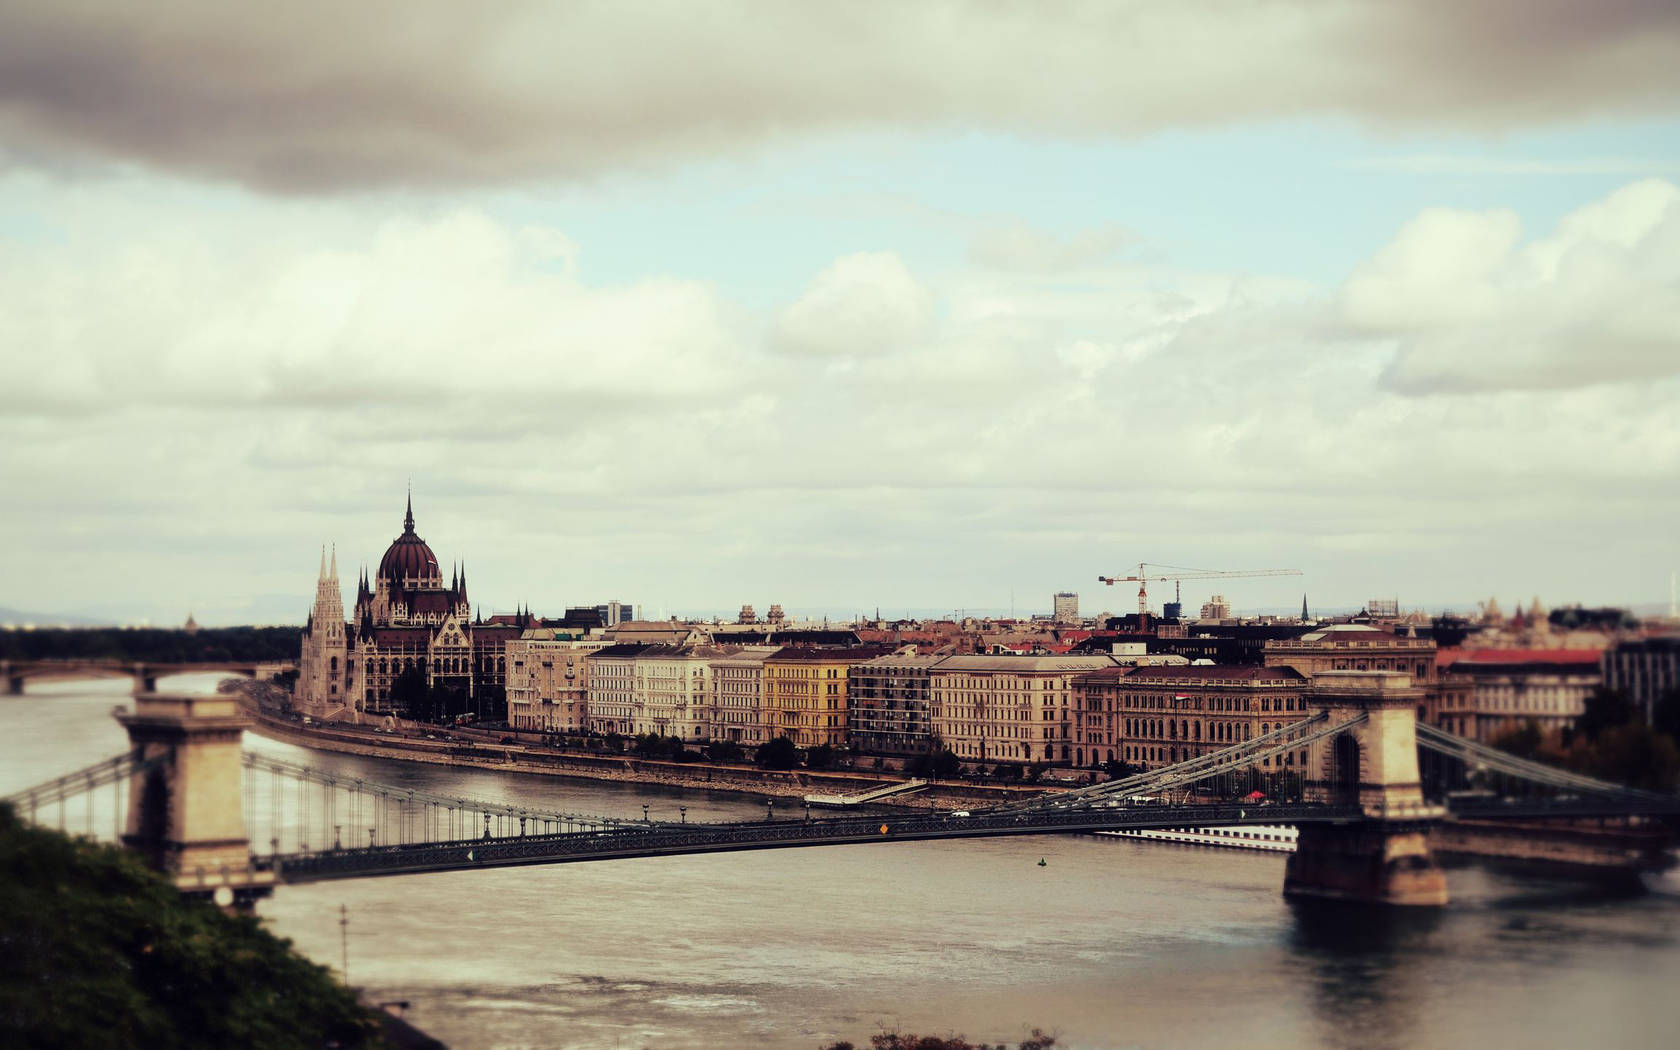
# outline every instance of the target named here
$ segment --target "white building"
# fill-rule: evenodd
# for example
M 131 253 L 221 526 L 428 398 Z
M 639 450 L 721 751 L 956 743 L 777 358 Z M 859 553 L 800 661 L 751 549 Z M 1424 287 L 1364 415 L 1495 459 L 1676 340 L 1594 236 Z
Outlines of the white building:
M 1080 623 L 1079 608 L 1079 598 L 1076 593 L 1068 592 L 1057 592 L 1053 597 L 1053 621 L 1058 624 L 1076 624 Z

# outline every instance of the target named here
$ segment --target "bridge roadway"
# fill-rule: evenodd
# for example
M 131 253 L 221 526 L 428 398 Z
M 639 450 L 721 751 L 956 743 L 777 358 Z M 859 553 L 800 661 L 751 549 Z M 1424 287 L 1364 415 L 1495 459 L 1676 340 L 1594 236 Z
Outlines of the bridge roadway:
M 258 869 L 273 867 L 277 881 L 287 883 L 495 867 L 794 847 L 1177 827 L 1331 823 L 1351 824 L 1365 819 L 1360 807 L 1317 804 L 1228 805 L 1149 805 L 1047 812 L 993 814 L 980 811 L 966 817 L 949 814 L 835 818 L 707 824 L 655 823 L 639 828 L 342 849 L 256 858 Z

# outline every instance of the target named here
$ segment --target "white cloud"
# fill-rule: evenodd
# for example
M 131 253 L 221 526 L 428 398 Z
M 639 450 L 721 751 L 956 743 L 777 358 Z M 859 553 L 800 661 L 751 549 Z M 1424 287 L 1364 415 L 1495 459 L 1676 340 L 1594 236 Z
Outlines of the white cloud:
M 888 251 L 844 255 L 817 275 L 800 298 L 781 313 L 774 336 L 776 346 L 788 354 L 843 358 L 889 355 L 911 345 L 926 334 L 932 307 L 930 295 L 897 255 Z
M 1407 393 L 1572 386 L 1646 379 L 1680 373 L 1680 189 L 1663 180 L 1638 181 L 1566 216 L 1550 236 L 1524 244 L 1516 215 L 1501 211 L 1477 213 L 1430 210 L 1415 219 L 1346 282 L 1342 295 L 1343 318 L 1353 329 L 1392 339 L 1397 349 L 1383 381 Z
M 76 215 L 63 220 L 70 232 L 58 246 L 46 240 L 0 242 L 0 344 L 7 348 L 9 378 L 0 399 L 9 411 L 82 411 L 130 402 L 273 405 L 415 403 L 438 397 L 544 404 L 561 413 L 588 411 L 592 398 L 686 399 L 709 394 L 739 378 L 743 344 L 709 285 L 661 277 L 618 286 L 588 287 L 576 277 L 575 248 L 558 231 L 510 227 L 475 211 L 461 210 L 414 218 L 375 220 L 347 233 L 327 227 L 328 238 L 311 242 L 308 215 L 291 213 L 306 228 L 276 242 L 265 241 L 266 224 L 187 236 L 163 226 L 114 231 L 109 240 L 90 245 Z
M 1613 539 L 1548 572 L 1565 597 L 1607 601 L 1637 585 L 1637 566 L 1669 563 L 1680 473 L 1679 376 L 1622 384 L 1484 390 L 1488 366 L 1448 358 L 1455 397 L 1414 396 L 1379 383 L 1400 345 L 1477 329 L 1524 302 L 1551 328 L 1600 324 L 1634 281 L 1661 299 L 1673 187 L 1643 183 L 1580 210 L 1549 236 L 1528 243 L 1505 215 L 1423 215 L 1338 290 L 1280 278 L 1111 261 L 1048 274 L 980 267 L 915 273 L 893 251 L 843 256 L 816 276 L 795 305 L 756 317 L 709 286 L 666 275 L 602 288 L 589 284 L 589 245 L 468 210 L 366 219 L 353 209 L 240 196 L 240 207 L 181 212 L 120 184 L 94 199 L 86 182 L 26 197 L 50 228 L 27 249 L 0 241 L 0 342 L 8 380 L 0 423 L 0 488 L 25 497 L 0 504 L 9 606 L 73 610 L 122 585 L 174 616 L 249 592 L 310 594 L 316 543 L 338 539 L 343 561 L 375 557 L 397 526 L 404 480 L 412 475 L 423 532 L 444 558 L 467 557 L 478 596 L 491 605 L 629 599 L 674 610 L 742 604 L 1004 604 L 1011 584 L 1052 590 L 1132 561 L 1305 568 L 1315 605 L 1333 584 L 1356 602 L 1400 585 L 1442 599 L 1526 576 L 1547 552 L 1619 521 Z M 78 414 L 55 417 L 35 404 L 49 397 Z M 766 340 L 801 353 L 759 353 Z

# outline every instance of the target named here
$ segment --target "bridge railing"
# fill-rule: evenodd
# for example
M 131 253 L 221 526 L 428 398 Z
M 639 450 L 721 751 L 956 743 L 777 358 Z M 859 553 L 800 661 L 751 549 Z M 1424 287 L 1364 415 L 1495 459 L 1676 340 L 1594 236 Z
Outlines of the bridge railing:
M 317 851 L 274 858 L 282 882 L 486 866 L 762 848 L 1087 831 L 1127 828 L 1345 821 L 1363 819 L 1358 807 L 1300 804 L 1262 806 L 1243 805 L 1141 806 L 1007 814 L 976 811 L 972 816 L 909 816 L 902 819 L 871 817 L 752 822 L 739 824 L 663 825 L 639 835 L 618 830 L 551 836 L 532 836 L 362 849 Z

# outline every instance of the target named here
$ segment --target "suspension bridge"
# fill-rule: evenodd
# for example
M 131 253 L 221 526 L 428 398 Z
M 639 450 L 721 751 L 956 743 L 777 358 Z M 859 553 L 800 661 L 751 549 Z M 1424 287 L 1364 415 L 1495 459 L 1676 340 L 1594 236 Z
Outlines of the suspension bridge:
M 642 820 L 556 811 L 391 785 L 242 751 L 243 720 L 230 696 L 136 695 L 134 710 L 117 715 L 130 734 L 129 751 L 6 798 L 23 819 L 91 834 L 104 830 L 172 877 L 184 892 L 210 895 L 226 906 L 246 906 L 280 884 L 425 872 L 794 847 L 1196 826 L 1295 825 L 1300 837 L 1285 874 L 1285 893 L 1397 904 L 1445 904 L 1446 882 L 1429 849 L 1428 832 L 1443 821 L 1557 818 L 1628 818 L 1672 824 L 1680 815 L 1680 796 L 1635 790 L 1524 760 L 1416 722 L 1416 693 L 1405 676 L 1386 672 L 1332 672 L 1315 678 L 1313 713 L 1295 723 L 1183 762 L 1093 786 L 1045 794 L 970 811 L 725 822 Z M 1260 804 L 1234 799 L 1234 788 L 1267 759 L 1307 753 L 1300 800 Z

